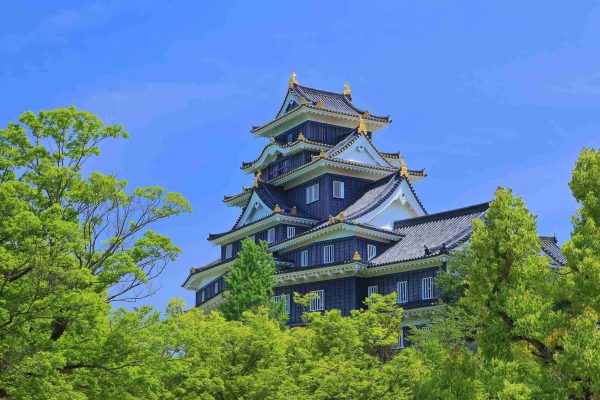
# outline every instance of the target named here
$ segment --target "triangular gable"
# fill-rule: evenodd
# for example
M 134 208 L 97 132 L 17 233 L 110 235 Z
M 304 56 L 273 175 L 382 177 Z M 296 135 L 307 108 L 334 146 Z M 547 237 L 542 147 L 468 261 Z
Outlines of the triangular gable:
M 426 215 L 426 212 L 416 197 L 413 191 L 404 178 L 391 196 L 390 196 L 376 208 L 368 213 L 358 218 L 356 221 L 362 223 L 370 224 L 381 228 L 392 229 L 395 221 Z
M 334 158 L 349 161 L 359 162 L 364 164 L 381 166 L 386 167 L 391 167 L 392 165 L 378 153 L 373 144 L 364 134 L 358 134 L 358 137 L 346 147 L 333 156 Z
M 269 208 L 255 191 L 254 191 L 247 204 L 238 222 L 233 229 L 235 229 L 248 224 L 265 217 L 271 214 L 273 214 L 273 210 Z
M 276 118 L 288 112 L 292 109 L 297 107 L 300 106 L 300 100 L 290 91 L 289 90 L 276 116 Z

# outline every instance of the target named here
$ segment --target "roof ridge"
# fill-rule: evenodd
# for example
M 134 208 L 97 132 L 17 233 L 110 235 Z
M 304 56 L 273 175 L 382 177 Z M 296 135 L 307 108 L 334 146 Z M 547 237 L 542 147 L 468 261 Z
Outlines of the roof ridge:
M 394 222 L 394 229 L 397 229 L 410 226 L 428 222 L 441 220 L 463 215 L 486 211 L 489 207 L 489 202 L 485 202 L 473 205 L 441 212 L 417 217 L 404 220 L 399 220 Z
M 297 87 L 303 90 L 306 90 L 318 92 L 326 94 L 333 95 L 340 97 L 345 97 L 347 96 L 342 93 L 334 92 L 316 88 L 310 87 L 296 83 L 293 85 L 295 90 L 296 86 Z

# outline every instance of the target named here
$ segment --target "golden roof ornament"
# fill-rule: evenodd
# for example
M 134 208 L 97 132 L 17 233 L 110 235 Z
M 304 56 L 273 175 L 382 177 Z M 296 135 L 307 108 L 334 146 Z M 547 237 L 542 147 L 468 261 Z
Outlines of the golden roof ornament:
M 400 174 L 403 176 L 407 176 L 408 175 L 407 166 L 403 158 L 402 160 L 401 158 L 400 162 L 401 166 L 400 170 Z
M 341 222 L 344 222 L 345 220 L 345 215 L 342 213 L 341 212 L 338 216 L 338 220 Z
M 297 139 L 298 141 L 302 141 L 305 140 L 305 137 L 301 131 L 298 135 Z
M 253 187 L 257 187 L 259 182 L 263 182 L 262 177 L 262 171 L 260 170 L 258 170 L 255 175 L 253 183 Z
M 370 118 L 371 116 L 369 111 L 367 110 L 365 110 L 362 115 L 365 118 Z
M 300 100 L 300 104 L 303 105 L 307 105 L 307 100 L 305 98 L 301 98 Z
M 320 109 L 323 108 L 323 103 L 320 99 L 316 104 L 316 106 L 315 104 L 316 108 Z
M 276 204 L 273 211 L 275 212 L 273 213 L 281 213 L 282 211 L 282 210 L 279 205 L 280 204 Z
M 290 89 L 294 87 L 293 86 L 294 84 L 298 84 L 298 82 L 296 79 L 296 75 L 294 71 L 292 71 L 288 82 L 288 86 Z
M 357 251 L 359 250 L 356 250 L 353 256 L 353 260 L 356 261 L 361 261 L 362 259 L 362 258 L 359 252 Z
M 334 217 L 330 215 L 328 219 L 328 223 L 331 224 L 333 224 L 335 221 Z
M 344 89 L 343 94 L 347 96 L 351 96 L 352 91 L 351 90 L 350 85 L 347 83 L 344 84 Z
M 319 157 L 322 158 L 326 158 L 327 156 L 326 152 L 322 150 L 321 150 L 319 154 Z
M 290 215 L 297 215 L 297 207 L 295 206 L 293 206 L 290 212 Z
M 359 124 L 357 130 L 358 128 L 358 133 L 365 134 L 365 136 L 368 132 L 363 118 L 360 114 L 358 117 L 358 122 Z

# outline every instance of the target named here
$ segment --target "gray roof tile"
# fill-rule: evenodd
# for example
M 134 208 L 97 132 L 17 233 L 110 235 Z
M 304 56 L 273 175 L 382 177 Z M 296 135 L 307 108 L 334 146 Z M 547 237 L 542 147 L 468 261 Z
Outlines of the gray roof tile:
M 421 258 L 440 254 L 450 250 L 468 238 L 472 231 L 472 221 L 476 219 L 483 219 L 488 208 L 488 202 L 468 207 L 410 219 L 398 221 L 394 224 L 394 230 L 404 236 L 399 242 L 374 259 L 372 264 L 383 264 Z

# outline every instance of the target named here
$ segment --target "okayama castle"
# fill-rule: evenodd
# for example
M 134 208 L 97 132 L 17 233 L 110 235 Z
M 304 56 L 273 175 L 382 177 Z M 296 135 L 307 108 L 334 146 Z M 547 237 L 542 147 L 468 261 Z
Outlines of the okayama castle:
M 285 301 L 290 325 L 300 324 L 303 307 L 293 302 L 293 293 L 315 293 L 309 311 L 339 309 L 345 315 L 363 306 L 364 299 L 374 293 L 387 294 L 396 292 L 398 302 L 404 309 L 405 326 L 423 326 L 437 302 L 438 291 L 434 284 L 434 276 L 451 262 L 453 252 L 470 238 L 473 220 L 485 218 L 488 203 L 479 204 L 429 215 L 414 189 L 427 175 L 423 169 L 409 169 L 401 154 L 380 151 L 373 142 L 373 134 L 391 123 L 390 117 L 375 115 L 354 105 L 349 85 L 340 94 L 300 85 L 292 73 L 285 97 L 275 118 L 266 124 L 252 128 L 252 134 L 270 140 L 257 158 L 240 166 L 243 171 L 254 176 L 253 185 L 234 195 L 223 197 L 227 206 L 242 208 L 240 215 L 230 231 L 208 235 L 208 240 L 222 248 L 220 258 L 201 267 L 192 268 L 183 286 L 196 292 L 196 306 L 209 310 L 219 306 L 224 290 L 223 276 L 236 257 L 243 239 L 265 240 L 277 263 L 276 282 L 276 301 Z M 543 249 L 555 266 L 565 263 L 555 237 L 542 237 Z

